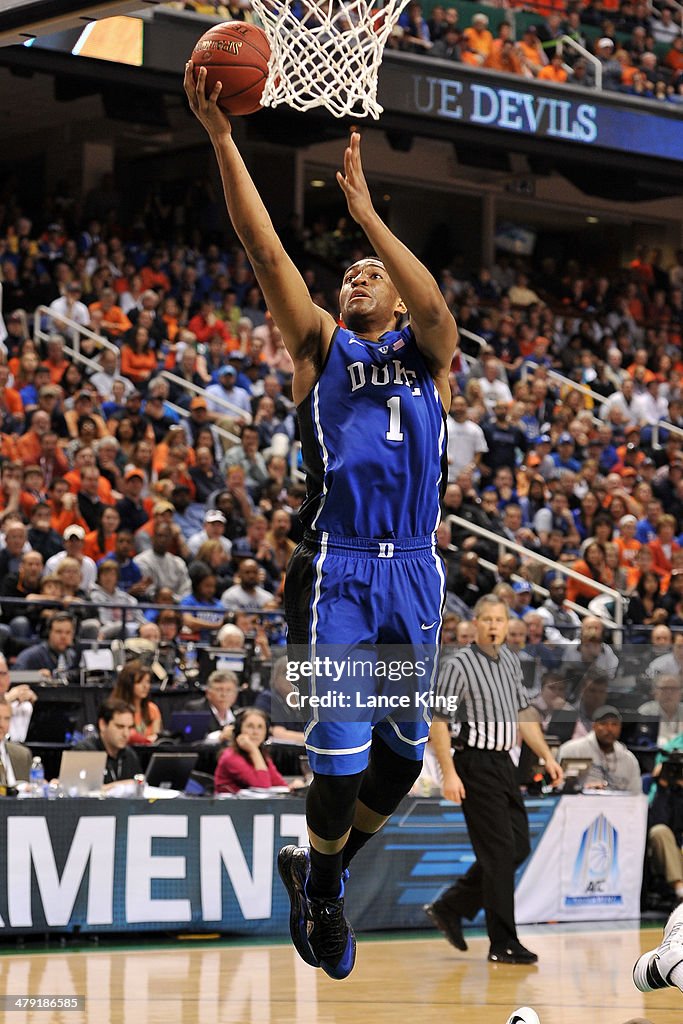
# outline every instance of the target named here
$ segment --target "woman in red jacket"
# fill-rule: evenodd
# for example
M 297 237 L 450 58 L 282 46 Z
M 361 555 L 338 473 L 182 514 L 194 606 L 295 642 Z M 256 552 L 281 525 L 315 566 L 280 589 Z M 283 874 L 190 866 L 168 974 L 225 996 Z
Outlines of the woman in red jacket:
M 268 718 L 264 712 L 256 708 L 246 708 L 238 715 L 231 744 L 224 750 L 219 759 L 215 774 L 215 793 L 235 793 L 244 788 L 266 789 L 275 786 L 286 786 L 287 784 L 266 753 L 264 745 L 268 735 Z

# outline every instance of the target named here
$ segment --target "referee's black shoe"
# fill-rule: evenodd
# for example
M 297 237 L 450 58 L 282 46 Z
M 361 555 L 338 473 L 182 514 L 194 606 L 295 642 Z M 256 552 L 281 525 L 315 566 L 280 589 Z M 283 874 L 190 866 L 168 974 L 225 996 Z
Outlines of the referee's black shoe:
M 538 960 L 538 956 L 534 953 L 527 949 L 519 941 L 512 941 L 505 947 L 491 947 L 488 956 L 489 961 L 495 963 L 507 964 L 528 965 L 535 964 Z
M 462 929 L 461 920 L 459 916 L 445 913 L 439 906 L 437 901 L 431 904 L 425 904 L 423 907 L 424 912 L 449 941 L 449 943 L 459 950 L 466 951 L 468 948 Z

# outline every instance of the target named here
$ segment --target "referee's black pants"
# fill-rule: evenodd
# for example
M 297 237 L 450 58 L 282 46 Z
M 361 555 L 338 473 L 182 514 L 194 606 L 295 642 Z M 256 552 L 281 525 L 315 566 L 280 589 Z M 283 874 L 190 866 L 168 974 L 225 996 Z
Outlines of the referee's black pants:
M 514 879 L 516 867 L 526 859 L 530 852 L 528 821 L 526 811 L 508 752 L 466 749 L 454 753 L 455 768 L 465 787 L 466 797 L 462 806 L 476 860 L 469 870 L 437 900 L 438 908 L 447 914 L 473 919 L 483 906 L 486 914 L 487 929 L 492 949 L 506 948 L 517 936 L 514 915 Z

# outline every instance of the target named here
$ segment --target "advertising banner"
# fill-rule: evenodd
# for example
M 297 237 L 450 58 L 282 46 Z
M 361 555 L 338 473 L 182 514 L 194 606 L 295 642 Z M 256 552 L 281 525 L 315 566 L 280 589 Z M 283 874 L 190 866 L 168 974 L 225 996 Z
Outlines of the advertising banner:
M 540 921 L 601 920 L 637 919 L 640 915 L 640 895 L 646 837 L 647 803 L 645 796 L 607 794 L 594 796 L 582 795 L 563 798 L 526 869 L 516 891 L 516 916 L 518 923 L 532 923 Z
M 288 934 L 289 903 L 274 866 L 280 846 L 307 842 L 303 799 L 285 797 L 264 799 L 132 800 L 65 799 L 0 801 L 0 931 L 6 935 L 35 932 L 112 932 L 165 930 L 270 936 Z M 520 922 L 637 916 L 644 838 L 644 799 L 568 798 L 527 800 L 532 848 L 532 858 L 517 871 L 521 879 Z M 347 914 L 358 931 L 431 927 L 422 908 L 469 869 L 474 859 L 461 809 L 438 798 L 408 798 L 401 805 L 384 830 L 354 860 L 347 890 Z

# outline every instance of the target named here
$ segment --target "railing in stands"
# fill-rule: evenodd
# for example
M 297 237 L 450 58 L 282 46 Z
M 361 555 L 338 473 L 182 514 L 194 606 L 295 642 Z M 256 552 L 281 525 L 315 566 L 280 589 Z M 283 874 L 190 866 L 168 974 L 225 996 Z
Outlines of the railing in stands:
M 591 587 L 599 593 L 609 597 L 614 601 L 615 646 L 621 647 L 623 642 L 624 607 L 627 600 L 620 592 L 601 583 L 588 578 L 565 565 L 554 561 L 530 549 L 455 515 L 449 515 L 446 520 L 499 546 L 507 550 L 513 551 L 525 559 L 534 561 L 562 575 L 570 577 L 584 584 L 589 583 Z
M 81 363 L 96 372 L 101 371 L 102 369 L 101 365 L 96 361 L 85 356 L 65 344 L 62 349 L 69 358 Z
M 656 20 L 662 20 L 661 10 L 659 10 L 653 5 L 648 5 L 648 15 Z M 667 0 L 666 6 L 675 8 L 679 13 L 683 14 L 683 4 L 678 1 L 680 0 Z M 681 34 L 681 30 L 679 28 L 679 35 Z
M 606 401 L 605 396 L 600 395 L 584 385 L 574 381 L 554 370 L 548 369 L 548 376 L 552 379 L 561 382 L 562 386 L 570 387 L 586 395 L 601 405 Z M 656 449 L 660 448 L 659 441 L 659 434 L 660 428 L 683 438 L 683 429 L 667 421 L 662 421 L 652 425 L 652 446 Z M 604 421 L 593 415 L 593 420 L 596 425 L 601 425 Z M 538 364 L 529 361 L 523 366 L 538 366 Z
M 557 382 L 561 385 L 578 391 L 585 396 L 591 398 L 597 405 L 601 405 L 606 401 L 605 396 L 599 394 L 585 385 L 575 381 L 570 378 L 551 368 L 546 368 L 547 374 L 550 379 Z M 521 368 L 521 376 L 522 380 L 526 380 L 529 369 L 537 369 L 541 365 L 531 360 L 525 360 Z
M 115 352 L 117 359 L 117 373 L 119 368 L 120 358 L 120 351 L 117 345 L 86 327 L 67 317 L 58 315 L 47 306 L 41 305 L 34 312 L 34 327 L 33 332 L 35 340 L 46 341 L 51 333 L 61 333 L 55 325 L 60 324 L 65 325 L 71 331 L 76 331 L 76 338 L 71 339 L 74 343 L 72 347 L 74 351 L 80 354 L 80 340 L 82 336 L 93 341 L 100 347 Z M 41 325 L 41 319 L 44 315 L 53 326 L 53 331 L 44 331 Z M 98 366 L 98 371 L 102 368 Z
M 601 406 L 606 400 L 605 396 L 599 394 L 588 387 L 567 377 L 556 370 L 548 368 L 547 373 L 548 377 L 565 387 L 575 390 L 592 399 L 597 406 Z M 683 438 L 683 428 L 663 420 L 652 425 L 652 446 L 655 450 L 660 448 L 659 439 L 659 430 L 663 430 Z M 476 343 L 483 349 L 488 344 L 484 338 L 466 329 L 459 329 L 460 335 Z M 536 369 L 540 364 L 527 359 L 522 365 L 521 374 L 523 381 L 527 376 L 530 368 Z M 476 359 L 463 353 L 463 357 L 470 364 L 475 363 Z M 594 425 L 601 425 L 603 421 L 599 417 L 593 416 Z
M 660 430 L 664 430 L 667 432 L 679 437 L 683 437 L 683 429 L 671 423 L 664 421 L 660 421 L 652 426 L 652 447 L 657 450 L 662 447 L 659 441 L 659 436 Z
M 583 46 L 574 39 L 566 34 L 557 39 L 556 50 L 561 56 L 565 45 L 577 51 L 584 59 L 594 66 L 595 74 L 595 88 L 601 92 L 603 88 L 603 69 L 602 64 L 599 59 Z
M 306 474 L 298 466 L 298 459 L 302 446 L 300 441 L 293 441 L 290 447 L 288 458 L 289 458 L 289 466 L 290 476 L 292 480 L 306 481 Z
M 101 365 L 95 361 L 85 356 L 64 344 L 64 352 L 71 358 L 96 372 L 102 369 Z M 226 429 L 211 423 L 212 430 L 220 437 L 229 443 L 227 447 L 231 447 L 235 444 L 239 443 L 239 437 Z M 169 407 L 172 411 L 184 419 L 189 418 L 190 414 L 188 410 L 166 399 L 165 398 L 164 404 Z M 124 380 L 127 378 L 120 378 Z
M 484 338 L 464 328 L 458 328 L 459 335 L 468 339 L 476 343 L 481 348 L 487 347 L 488 344 Z
M 252 416 L 236 405 L 221 397 L 213 394 L 207 394 L 207 390 L 202 387 L 175 375 L 169 371 L 163 369 L 160 376 L 172 383 L 190 391 L 209 402 L 215 403 L 221 406 L 227 410 L 227 414 L 245 421 L 250 424 L 252 420 Z M 235 439 L 239 442 L 239 437 Z
M 522 581 L 528 582 L 534 593 L 538 594 L 545 598 L 550 597 L 550 591 L 541 585 L 534 582 L 526 580 L 522 576 L 513 573 L 512 578 L 514 582 Z M 573 611 L 581 618 L 595 614 L 590 609 L 571 601 L 565 600 L 563 606 Z M 497 570 L 497 566 L 488 560 L 479 556 L 479 564 L 490 571 L 495 573 Z M 617 628 L 617 623 L 610 619 L 600 616 L 610 628 Z M 449 550 L 455 551 L 459 550 L 453 545 L 449 545 Z
M 212 423 L 211 430 L 224 440 L 228 442 L 227 448 L 232 447 L 240 442 L 240 438 L 225 428 Z M 191 412 L 165 398 L 164 403 L 169 408 L 184 419 L 188 419 Z

